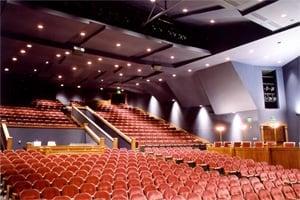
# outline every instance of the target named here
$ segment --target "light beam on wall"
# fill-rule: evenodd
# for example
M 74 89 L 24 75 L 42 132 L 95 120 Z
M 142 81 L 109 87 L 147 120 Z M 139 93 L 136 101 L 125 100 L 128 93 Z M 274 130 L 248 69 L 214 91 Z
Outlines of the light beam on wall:
M 153 96 L 151 96 L 148 107 L 148 111 L 152 114 L 157 116 L 161 116 L 161 109 L 159 101 Z
M 295 108 L 296 106 L 295 110 L 296 114 L 300 115 L 300 99 L 296 102 L 296 105 Z
M 208 113 L 207 109 L 205 107 L 201 107 L 196 117 L 196 119 L 194 127 L 195 132 L 201 133 L 200 137 L 202 137 L 206 139 L 211 139 L 212 136 L 211 135 L 213 132 L 213 124 L 211 118 Z
M 170 116 L 170 122 L 179 126 L 179 128 L 181 124 L 181 120 L 182 114 L 181 109 L 177 101 L 175 101 L 172 106 Z
M 235 114 L 235 115 L 232 121 L 231 128 L 230 140 L 235 141 L 240 141 L 244 138 L 242 137 L 244 125 L 239 114 Z

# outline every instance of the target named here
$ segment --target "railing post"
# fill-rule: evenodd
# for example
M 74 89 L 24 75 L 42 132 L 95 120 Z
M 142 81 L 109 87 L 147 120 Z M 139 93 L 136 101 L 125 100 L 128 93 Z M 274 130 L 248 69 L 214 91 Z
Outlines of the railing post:
M 113 147 L 111 148 L 118 148 L 118 138 L 113 138 Z
M 101 137 L 99 141 L 100 148 L 101 147 L 105 147 L 105 138 Z
M 12 137 L 8 137 L 7 140 L 7 148 L 6 146 L 7 150 L 12 150 L 13 148 L 13 138 Z
M 131 140 L 131 150 L 134 150 L 135 152 L 136 148 L 136 140 L 137 139 L 133 138 Z

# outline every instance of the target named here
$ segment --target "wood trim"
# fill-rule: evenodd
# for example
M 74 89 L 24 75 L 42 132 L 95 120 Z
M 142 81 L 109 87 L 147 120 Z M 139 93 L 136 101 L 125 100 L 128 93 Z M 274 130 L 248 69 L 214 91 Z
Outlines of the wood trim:
M 88 126 L 87 124 L 84 124 L 84 127 L 86 131 L 93 140 L 99 145 L 100 143 L 100 137 L 93 132 Z
M 4 135 L 6 142 L 6 149 L 8 150 L 12 150 L 13 148 L 13 139 L 10 135 L 6 124 L 5 123 L 1 123 L 1 125 Z

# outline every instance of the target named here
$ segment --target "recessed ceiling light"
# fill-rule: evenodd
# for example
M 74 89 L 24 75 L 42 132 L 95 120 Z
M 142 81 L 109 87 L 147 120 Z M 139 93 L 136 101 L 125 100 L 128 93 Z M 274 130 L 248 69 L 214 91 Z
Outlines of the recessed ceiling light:
M 118 87 L 117 85 L 117 89 L 120 89 L 119 85 Z
M 183 8 L 182 11 L 183 13 L 187 13 L 188 11 L 188 9 L 187 8 Z
M 30 44 L 25 45 L 28 47 L 26 48 L 32 48 L 32 45 Z
M 148 82 L 150 82 L 150 79 L 145 80 Z
M 115 64 L 114 67 L 117 68 L 120 66 L 117 64 Z
M 101 70 L 98 70 L 98 73 L 101 73 Z
M 61 87 L 64 87 L 64 84 L 60 84 Z
M 77 85 L 77 88 L 81 88 L 81 86 L 79 85 Z
M 103 87 L 101 87 L 100 90 L 103 90 Z
M 56 57 L 59 58 L 61 57 L 61 54 L 56 54 Z
M 131 63 L 127 63 L 127 66 L 130 67 L 131 65 Z
M 251 54 L 255 51 L 252 49 L 250 49 L 249 52 Z
M 188 72 L 192 72 L 192 69 L 188 69 Z
M 161 78 L 159 78 L 158 81 L 161 82 L 164 80 Z
M 147 50 L 146 48 L 147 52 L 151 52 L 152 51 L 151 48 L 147 48 Z
M 174 59 L 175 57 L 174 56 L 170 56 L 170 59 Z
M 61 79 L 62 79 L 62 75 L 58 75 L 58 78 Z
M 17 61 L 17 59 L 18 58 L 14 57 L 13 56 L 12 61 Z
M 93 63 L 91 61 L 87 61 L 87 64 L 90 65 Z
M 37 72 L 37 69 L 32 70 L 35 72 Z
M 203 107 L 203 105 L 199 105 L 199 107 Z
M 21 49 L 20 52 L 21 54 L 25 54 L 27 52 L 23 49 Z
M 278 63 L 279 64 L 283 61 L 280 60 L 276 62 Z
M 208 67 L 211 65 L 208 63 L 206 63 L 205 66 Z
M 139 83 L 136 83 L 136 86 L 139 86 Z
M 230 60 L 230 57 L 226 57 L 225 60 L 228 61 Z
M 213 20 L 212 18 L 210 21 L 211 24 L 214 24 L 215 22 L 214 18 Z
M 102 61 L 103 60 L 100 56 L 98 59 L 98 61 Z
M 287 14 L 283 14 L 285 13 L 281 14 L 281 17 L 284 18 L 288 15 Z
M 70 52 L 69 51 L 65 51 L 65 55 L 70 55 Z
M 49 61 L 45 61 L 45 64 L 49 64 Z
M 154 3 L 156 0 L 150 0 L 150 2 Z
M 123 74 L 124 73 L 119 73 L 119 77 L 120 75 L 122 78 Z
M 9 68 L 5 68 L 4 71 L 8 72 L 9 70 Z
M 122 92 L 124 92 L 124 89 L 121 89 Z
M 136 71 L 140 72 L 143 70 L 139 69 Z
M 77 70 L 77 67 L 74 66 L 73 68 L 72 66 L 72 70 L 75 71 Z
M 116 47 L 120 47 L 122 45 L 120 43 L 116 43 Z
M 86 36 L 86 33 L 84 32 L 80 32 L 80 36 L 82 37 Z
M 176 74 L 172 74 L 172 77 L 176 77 Z
M 37 27 L 40 31 L 41 30 L 45 28 L 44 27 L 42 24 L 38 24 Z
M 99 81 L 103 82 L 105 80 L 102 79 Z
M 175 99 L 172 99 L 172 102 L 175 102 Z

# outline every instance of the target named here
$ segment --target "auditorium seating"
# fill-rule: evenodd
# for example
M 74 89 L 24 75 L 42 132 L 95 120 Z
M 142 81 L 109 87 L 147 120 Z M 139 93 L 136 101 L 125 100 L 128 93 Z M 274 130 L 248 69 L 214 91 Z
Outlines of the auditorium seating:
M 42 99 L 38 99 L 34 101 L 33 100 L 33 104 L 37 109 L 42 110 L 61 110 L 63 106 L 63 104 L 57 100 L 50 100 Z
M 240 178 L 231 174 L 221 174 L 215 170 L 205 171 L 200 164 L 190 168 L 186 162 L 177 165 L 173 160 L 167 161 L 161 157 L 157 158 L 156 155 L 123 149 L 107 149 L 102 155 L 96 154 L 70 154 L 44 155 L 36 151 L 5 151 L 0 154 L 1 164 L 1 178 L 7 193 L 22 199 L 124 199 L 149 199 L 153 200 L 164 199 L 204 199 L 272 199 L 296 199 L 300 197 L 300 169 L 283 169 L 279 166 L 271 166 L 264 163 L 256 163 L 250 160 L 240 160 L 232 157 L 230 165 L 235 165 L 249 169 L 254 169 L 256 176 L 244 176 Z M 154 152 L 164 155 L 168 153 L 185 160 L 196 158 L 196 163 L 221 163 L 225 165 L 230 158 L 220 154 L 186 148 L 166 148 L 163 152 L 161 148 L 146 148 L 147 152 Z M 269 177 L 263 177 L 262 172 L 269 174 L 274 173 Z M 42 165 L 37 169 L 36 164 Z M 81 174 L 84 170 L 85 174 Z
M 15 127 L 32 127 L 61 128 L 74 128 L 78 126 L 61 111 L 60 110 L 56 110 L 51 107 L 51 109 L 45 109 L 41 110 L 37 108 L 29 107 L 16 107 L 4 106 L 0 106 L 0 117 L 1 121 L 4 121 L 8 126 Z
M 199 141 L 197 141 L 197 137 L 181 130 L 177 130 L 175 127 L 171 127 L 168 123 L 162 120 L 156 119 L 141 111 L 135 108 L 130 107 L 126 105 L 100 105 L 97 113 L 126 135 L 130 137 L 135 138 L 139 145 L 162 145 L 173 144 L 188 145 L 199 144 Z

